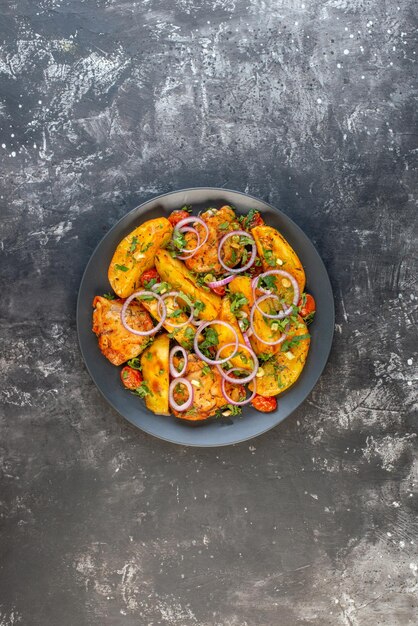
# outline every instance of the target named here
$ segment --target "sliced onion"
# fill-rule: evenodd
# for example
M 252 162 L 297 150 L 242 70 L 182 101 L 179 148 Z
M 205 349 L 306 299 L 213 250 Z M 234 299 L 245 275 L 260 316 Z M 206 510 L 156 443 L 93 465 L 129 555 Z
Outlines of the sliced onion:
M 253 399 L 256 394 L 256 381 L 254 381 L 254 390 L 249 397 L 242 401 L 235 401 L 229 397 L 226 391 L 226 383 L 227 381 L 223 376 L 221 384 L 222 393 L 225 399 L 229 404 L 237 406 L 242 406 L 247 404 Z M 244 371 L 240 368 L 234 368 L 228 371 L 231 373 L 235 371 Z M 234 379 L 236 382 L 232 384 L 242 384 L 242 379 Z
M 299 299 L 299 287 L 297 282 L 295 278 L 290 273 L 283 270 L 271 270 L 261 274 L 253 279 L 252 284 L 253 293 L 257 289 L 258 281 L 262 278 L 266 276 L 272 275 L 276 275 L 284 277 L 288 279 L 292 283 L 294 294 L 293 292 L 292 305 L 282 311 L 277 315 L 277 319 L 282 319 L 292 313 L 293 309 L 292 306 L 297 306 Z M 268 291 L 262 288 L 259 289 L 267 295 Z M 270 317 L 267 314 L 266 317 Z
M 218 259 L 223 268 L 228 271 L 235 274 L 243 272 L 250 268 L 254 263 L 257 251 L 256 246 L 255 240 L 245 231 L 239 230 L 235 230 L 226 234 L 220 241 L 218 248 Z M 237 269 L 233 269 L 228 266 L 223 262 L 221 254 L 222 248 L 226 241 L 233 236 L 244 236 L 253 240 L 251 244 L 252 248 L 252 252 L 249 260 L 246 265 Z
M 196 247 L 191 249 L 187 248 L 183 249 L 182 252 L 181 256 L 177 254 L 177 258 L 184 260 L 189 258 L 194 255 L 194 254 L 200 246 L 200 236 L 198 232 L 195 228 L 191 227 L 183 226 L 180 232 L 182 233 L 187 232 L 191 232 L 196 236 L 197 240 L 197 245 Z M 178 230 L 177 227 L 173 231 Z
M 254 303 L 253 307 L 254 307 L 264 316 L 271 319 L 283 319 L 283 310 L 275 314 L 269 314 L 265 312 L 260 308 L 259 304 L 264 301 L 271 298 L 275 299 L 280 301 L 280 300 L 278 296 L 274 294 L 265 294 L 259 298 L 254 301 Z
M 255 378 L 259 367 L 259 362 L 255 353 L 252 348 L 240 343 L 239 342 L 238 346 L 243 348 L 249 352 L 252 358 L 254 363 L 254 367 L 251 373 L 247 376 L 239 380 L 240 384 L 244 384 L 248 383 Z M 234 384 L 237 379 L 229 377 L 228 373 L 221 368 L 219 364 L 217 364 L 217 368 L 223 378 L 230 382 Z M 216 358 L 218 358 L 222 350 L 235 344 L 231 343 L 220 347 L 217 353 Z M 235 354 L 229 357 L 228 356 L 228 360 L 234 357 L 236 353 Z
M 171 407 L 175 410 L 179 412 L 183 412 L 190 408 L 193 402 L 193 388 L 189 380 L 185 378 L 174 378 L 171 382 L 169 388 L 169 402 Z M 174 389 L 177 384 L 183 384 L 187 389 L 189 393 L 189 397 L 184 403 L 180 405 L 175 402 L 174 397 Z
M 239 342 L 238 335 L 236 331 L 229 323 L 219 320 L 214 320 L 202 323 L 197 329 L 194 339 L 194 348 L 195 352 L 201 360 L 208 364 L 213 365 L 219 365 L 226 362 L 235 356 L 238 349 Z M 210 359 L 207 357 L 200 351 L 198 343 L 198 339 L 203 330 L 209 326 L 214 324 L 220 325 L 225 327 L 229 329 L 233 334 L 235 338 L 235 342 L 227 345 L 230 346 L 235 346 L 235 350 L 233 354 L 229 356 L 224 359 L 218 359 L 218 354 L 215 360 Z
M 158 294 L 153 291 L 149 290 L 141 290 L 143 291 L 138 291 L 129 296 L 123 305 L 121 312 L 121 321 L 125 329 L 134 334 L 140 336 L 149 336 L 157 333 L 163 324 L 166 318 L 167 312 L 165 304 L 162 297 Z M 128 306 L 134 299 L 142 295 L 151 295 L 158 300 L 159 306 L 161 305 L 162 313 L 160 317 L 160 320 L 157 325 L 148 331 L 140 331 L 136 330 L 129 326 L 125 319 Z
M 173 378 L 177 378 L 182 377 L 187 368 L 188 360 L 188 356 L 186 351 L 184 347 L 177 345 L 170 350 L 169 356 L 169 365 L 170 373 Z M 174 366 L 173 359 L 174 355 L 179 352 L 182 354 L 184 359 L 184 364 L 181 370 L 182 371 L 178 371 Z
M 204 227 L 206 233 L 204 239 L 200 243 L 200 236 L 199 238 L 199 242 L 197 246 L 192 250 L 192 255 L 205 244 L 209 236 L 209 229 L 207 225 L 201 217 L 195 216 L 191 216 L 179 221 L 176 225 L 175 230 L 181 231 L 189 224 L 193 224 L 198 223 Z M 190 252 L 188 250 L 184 250 L 184 253 Z M 197 235 L 198 235 L 196 229 L 194 229 Z
M 168 319 L 171 317 L 166 313 L 166 323 L 174 328 L 181 328 L 185 326 L 192 320 L 194 313 L 193 308 L 190 301 L 188 302 L 185 300 L 190 307 L 191 311 L 189 316 L 187 320 L 178 324 L 174 323 Z M 168 297 L 172 296 L 176 300 L 178 296 L 184 299 L 184 295 L 177 291 L 173 291 L 165 294 L 161 297 L 162 301 Z M 160 301 L 158 307 L 158 312 L 160 315 Z
M 282 333 L 278 340 L 271 342 L 266 341 L 260 337 L 257 333 L 255 329 L 254 318 L 255 311 L 257 310 L 255 306 L 253 306 L 251 310 L 250 321 L 250 327 L 254 335 L 257 339 L 257 340 L 266 345 L 272 346 L 277 345 L 281 343 L 286 339 L 287 335 L 287 333 Z M 289 324 L 286 328 L 286 332 L 288 330 L 289 326 Z M 270 295 L 266 296 L 270 298 Z
M 243 334 L 244 341 L 247 347 L 252 350 L 252 347 L 249 338 L 248 334 L 245 332 L 241 333 Z
M 232 281 L 235 277 L 234 275 L 230 275 L 220 280 L 214 281 L 207 283 L 208 287 L 213 288 L 221 287 L 226 285 Z

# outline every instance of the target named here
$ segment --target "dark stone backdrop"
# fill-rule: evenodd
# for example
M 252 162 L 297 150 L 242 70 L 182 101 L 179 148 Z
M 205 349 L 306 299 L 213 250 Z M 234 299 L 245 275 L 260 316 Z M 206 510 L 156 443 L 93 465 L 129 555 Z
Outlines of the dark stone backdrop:
M 405 0 L 144 0 L 0 0 L 1 312 L 1 486 L 0 625 L 131 626 L 403 626 L 417 624 L 417 536 L 418 472 L 416 406 L 417 353 L 416 236 L 416 156 L 417 152 L 415 2 Z M 84 267 L 101 236 L 127 211 L 157 193 L 198 185 L 222 186 L 249 192 L 273 203 L 292 217 L 313 240 L 327 265 L 335 292 L 337 323 L 333 350 L 326 371 L 307 402 L 288 421 L 253 442 L 217 450 L 184 449 L 155 440 L 134 429 L 107 406 L 85 371 L 77 346 L 75 316 L 77 290 Z

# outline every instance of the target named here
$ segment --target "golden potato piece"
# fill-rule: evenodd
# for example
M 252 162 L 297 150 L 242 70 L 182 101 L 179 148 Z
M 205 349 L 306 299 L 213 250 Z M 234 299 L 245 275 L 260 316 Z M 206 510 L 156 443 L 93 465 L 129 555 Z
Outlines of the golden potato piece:
M 163 415 L 169 415 L 169 357 L 169 337 L 165 334 L 157 337 L 151 346 L 144 351 L 141 357 L 141 367 L 144 380 L 149 389 L 150 393 L 145 396 L 145 400 L 147 408 L 156 414 Z
M 99 347 L 106 358 L 113 364 L 117 366 L 128 360 L 138 356 L 145 348 L 149 344 L 150 338 L 146 336 L 138 336 L 125 329 L 121 321 L 122 300 L 109 300 L 100 296 L 96 296 L 93 301 L 93 332 L 97 335 Z M 153 328 L 152 320 L 149 315 L 138 302 L 132 302 L 128 309 L 130 314 L 129 323 L 135 330 L 147 331 Z
M 251 232 L 256 242 L 258 253 L 262 261 L 264 271 L 275 269 L 281 269 L 286 271 L 294 276 L 299 286 L 301 294 L 304 290 L 306 281 L 305 274 L 302 264 L 296 253 L 283 236 L 274 228 L 267 226 L 258 226 L 251 229 Z
M 162 280 L 167 282 L 172 286 L 173 290 L 180 291 L 186 294 L 193 302 L 198 300 L 204 304 L 204 308 L 200 313 L 200 319 L 209 321 L 215 319 L 219 312 L 221 305 L 221 298 L 212 292 L 198 286 L 193 275 L 191 273 L 181 261 L 171 256 L 167 250 L 159 249 L 155 256 L 155 262 L 156 268 Z
M 189 350 L 192 349 L 194 337 L 196 331 L 196 327 L 190 323 L 179 328 L 170 324 L 170 317 L 168 317 L 164 323 L 163 326 L 180 345 Z M 158 301 L 154 299 L 152 300 L 141 300 L 143 307 L 151 314 L 154 319 L 160 321 L 161 317 L 158 312 Z M 167 297 L 165 300 L 168 315 L 175 309 L 174 297 Z M 184 313 L 182 313 L 173 320 L 176 325 L 186 321 L 188 316 Z
M 252 306 L 254 302 L 252 289 L 251 286 L 251 278 L 246 276 L 238 276 L 233 279 L 229 285 L 229 289 L 232 294 L 237 293 L 241 293 L 248 299 L 248 304 L 243 306 L 242 310 L 246 312 L 249 318 Z M 250 335 L 250 342 L 256 354 L 271 355 L 280 350 L 280 346 L 271 346 L 264 344 L 255 337 L 255 335 Z M 254 322 L 254 326 L 258 336 L 267 341 L 271 341 L 271 328 L 266 324 L 261 315 L 255 315 Z
M 298 323 L 290 329 L 287 340 L 283 345 L 284 350 L 277 352 L 271 359 L 264 363 L 259 363 L 263 371 L 263 376 L 256 378 L 256 388 L 257 394 L 268 397 L 278 395 L 294 384 L 299 377 L 304 367 L 308 353 L 310 344 L 310 339 L 307 327 L 300 316 L 298 318 Z M 253 391 L 253 382 L 249 386 Z
M 127 298 L 136 290 L 140 288 L 139 280 L 143 272 L 153 267 L 155 254 L 158 249 L 167 245 L 171 238 L 173 229 L 167 218 L 162 217 L 144 222 L 122 240 L 117 247 L 114 254 L 108 270 L 108 279 L 115 293 L 122 298 Z

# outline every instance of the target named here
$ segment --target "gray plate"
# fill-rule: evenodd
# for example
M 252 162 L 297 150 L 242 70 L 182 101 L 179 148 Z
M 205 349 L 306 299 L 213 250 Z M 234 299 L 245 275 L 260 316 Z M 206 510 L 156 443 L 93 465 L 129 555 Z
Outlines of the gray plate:
M 196 446 L 216 446 L 232 444 L 250 439 L 274 427 L 292 413 L 306 398 L 316 383 L 326 364 L 331 347 L 334 329 L 334 304 L 331 286 L 324 264 L 313 245 L 299 227 L 280 211 L 260 200 L 238 192 L 215 188 L 192 188 L 162 195 L 143 204 L 129 213 L 112 228 L 98 245 L 87 266 L 80 285 L 77 307 L 77 323 L 80 348 L 89 373 L 106 400 L 124 417 L 143 431 L 173 443 Z M 295 385 L 278 397 L 278 409 L 272 413 L 263 414 L 248 406 L 243 408 L 243 415 L 226 424 L 218 421 L 191 425 L 175 418 L 155 415 L 146 409 L 143 401 L 122 387 L 120 380 L 120 369 L 112 365 L 99 351 L 96 338 L 92 331 L 92 302 L 95 295 L 101 295 L 111 290 L 107 277 L 107 270 L 115 249 L 121 239 L 143 222 L 149 219 L 168 214 L 174 209 L 187 205 L 193 205 L 193 213 L 211 206 L 219 207 L 225 204 L 231 204 L 241 213 L 247 213 L 250 208 L 259 209 L 268 224 L 279 230 L 294 248 L 302 262 L 306 273 L 308 291 L 314 296 L 317 304 L 317 312 L 314 323 L 310 326 L 311 344 L 305 368 Z

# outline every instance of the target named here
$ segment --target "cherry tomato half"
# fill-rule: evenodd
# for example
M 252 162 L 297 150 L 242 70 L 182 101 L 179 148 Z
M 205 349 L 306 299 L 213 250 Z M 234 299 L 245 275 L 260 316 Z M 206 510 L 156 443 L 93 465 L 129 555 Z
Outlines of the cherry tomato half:
M 142 375 L 139 371 L 132 368 L 126 365 L 121 371 L 121 379 L 124 386 L 128 389 L 133 390 L 140 386 L 143 381 Z
M 270 412 L 274 411 L 277 407 L 277 399 L 274 397 L 264 397 L 260 395 L 256 395 L 251 402 L 252 406 L 257 410 L 261 412 Z
M 185 218 L 190 217 L 190 215 L 187 211 L 181 210 L 176 210 L 172 212 L 168 218 L 169 221 L 174 228 L 177 224 L 179 222 Z
M 156 269 L 152 268 L 144 272 L 141 276 L 140 280 L 143 287 L 147 287 L 145 286 L 153 279 L 157 280 L 156 281 L 156 282 L 160 282 L 160 277 Z
M 312 295 L 308 294 L 304 294 L 305 298 L 304 297 L 305 301 L 304 305 L 302 299 L 299 301 L 298 306 L 301 307 L 300 310 L 300 314 L 302 318 L 305 318 L 310 315 L 314 312 L 316 311 L 316 304 L 314 299 Z
M 225 295 L 226 291 L 226 290 L 225 286 L 218 286 L 216 287 L 211 287 L 211 290 L 216 294 L 222 297 Z
M 256 212 L 251 222 L 251 228 L 253 228 L 259 226 L 264 226 L 265 224 L 264 220 L 259 212 Z

